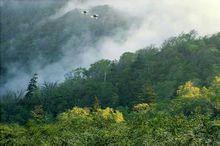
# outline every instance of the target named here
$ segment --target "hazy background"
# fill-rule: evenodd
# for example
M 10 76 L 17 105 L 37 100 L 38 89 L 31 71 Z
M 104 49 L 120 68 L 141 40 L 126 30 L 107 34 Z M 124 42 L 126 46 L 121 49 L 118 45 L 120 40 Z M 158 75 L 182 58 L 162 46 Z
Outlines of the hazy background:
M 159 45 L 166 39 L 184 32 L 188 32 L 193 29 L 197 31 L 201 35 L 207 35 L 215 33 L 220 30 L 220 0 L 168 0 L 135 0 L 66 0 L 62 1 L 56 0 L 41 0 L 37 1 L 31 0 L 0 0 L 1 22 L 1 29 L 0 48 L 1 58 L 0 71 L 1 69 L 0 93 L 2 94 L 9 90 L 19 90 L 25 84 L 26 86 L 30 78 L 34 73 L 38 73 L 40 78 L 40 82 L 47 81 L 62 81 L 64 78 L 64 74 L 79 66 L 87 67 L 92 63 L 102 58 L 113 59 L 117 59 L 123 52 L 134 51 L 152 44 Z M 85 9 L 90 11 L 87 17 L 80 12 Z M 89 17 L 93 14 L 98 14 L 100 17 L 96 20 Z

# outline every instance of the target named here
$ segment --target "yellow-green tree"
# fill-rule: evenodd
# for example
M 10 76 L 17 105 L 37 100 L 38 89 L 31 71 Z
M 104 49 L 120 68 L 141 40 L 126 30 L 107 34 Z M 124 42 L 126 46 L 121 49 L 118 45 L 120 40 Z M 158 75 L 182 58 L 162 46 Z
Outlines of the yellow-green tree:
M 201 97 L 201 89 L 198 87 L 194 86 L 192 82 L 190 81 L 189 81 L 184 84 L 185 85 L 180 86 L 178 90 L 177 91 L 178 96 L 181 98 L 193 99 Z

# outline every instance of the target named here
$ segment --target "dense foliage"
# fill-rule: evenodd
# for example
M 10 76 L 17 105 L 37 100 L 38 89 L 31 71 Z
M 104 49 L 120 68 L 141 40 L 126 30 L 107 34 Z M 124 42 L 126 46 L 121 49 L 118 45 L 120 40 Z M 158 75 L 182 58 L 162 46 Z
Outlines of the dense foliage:
M 152 46 L 140 50 L 135 53 L 124 53 L 118 61 L 101 60 L 91 65 L 89 69 L 83 68 L 78 68 L 66 74 L 66 80 L 62 83 L 46 83 L 41 86 L 37 85 L 37 74 L 31 79 L 25 94 L 15 94 L 11 92 L 1 97 L 1 120 L 0 129 L 1 133 L 0 142 L 1 145 L 8 144 L 23 145 L 21 144 L 36 145 L 170 145 L 220 145 L 220 113 L 220 33 L 214 35 L 210 37 L 199 37 L 193 32 L 169 39 L 164 42 L 160 48 Z

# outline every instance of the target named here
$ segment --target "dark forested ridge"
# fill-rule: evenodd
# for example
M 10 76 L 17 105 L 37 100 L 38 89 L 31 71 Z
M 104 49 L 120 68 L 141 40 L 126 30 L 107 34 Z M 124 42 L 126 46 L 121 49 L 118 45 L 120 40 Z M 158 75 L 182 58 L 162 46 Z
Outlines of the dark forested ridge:
M 219 141 L 220 83 L 220 32 L 209 37 L 199 37 L 193 30 L 192 32 L 168 39 L 159 47 L 152 46 L 139 50 L 134 53 L 127 52 L 122 55 L 119 60 L 112 61 L 108 60 L 101 60 L 91 65 L 88 69 L 84 68 L 78 68 L 66 74 L 66 80 L 61 83 L 46 83 L 42 85 L 38 85 L 38 75 L 36 74 L 31 78 L 26 93 L 19 95 L 11 92 L 1 97 L 1 122 L 0 127 L 1 131 L 0 144 L 61 145 L 219 145 Z
M 0 85 L 0 90 L 5 84 L 9 83 L 12 78 L 22 78 L 26 75 L 33 74 L 37 70 L 42 70 L 47 66 L 60 61 L 68 55 L 66 54 L 71 54 L 70 58 L 76 58 L 80 56 L 80 54 L 91 51 L 96 51 L 98 50 L 96 46 L 100 38 L 113 36 L 116 32 L 120 32 L 120 35 L 123 36 L 128 27 L 128 17 L 107 5 L 91 7 L 91 13 L 98 13 L 102 14 L 102 19 L 95 21 L 92 19 L 88 19 L 89 16 L 82 15 L 80 9 L 74 9 L 63 15 L 57 16 L 58 10 L 62 8 L 62 6 L 66 4 L 68 0 L 61 1 L 57 0 L 55 1 L 51 0 L 35 1 L 18 1 L 14 0 L 10 1 L 4 0 L 4 7 L 1 7 L 0 12 L 2 18 L 0 24 L 1 28 L 0 39 L 1 43 L 0 48 L 1 59 L 0 68 L 1 72 L 0 77 L 1 78 Z M 72 65 L 77 64 L 79 59 L 68 59 L 72 61 Z M 62 66 L 69 66 L 66 64 Z

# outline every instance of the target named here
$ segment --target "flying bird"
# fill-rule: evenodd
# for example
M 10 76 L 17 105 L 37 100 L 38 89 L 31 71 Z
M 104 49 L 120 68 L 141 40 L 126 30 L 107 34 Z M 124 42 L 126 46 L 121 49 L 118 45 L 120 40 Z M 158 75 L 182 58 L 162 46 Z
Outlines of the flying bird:
M 98 19 L 99 15 L 95 14 L 91 16 L 91 18 Z
M 85 15 L 87 15 L 89 11 L 87 10 L 83 10 L 81 13 Z

